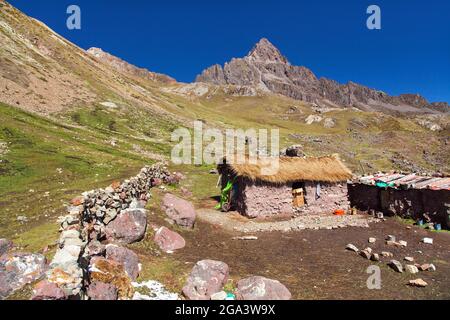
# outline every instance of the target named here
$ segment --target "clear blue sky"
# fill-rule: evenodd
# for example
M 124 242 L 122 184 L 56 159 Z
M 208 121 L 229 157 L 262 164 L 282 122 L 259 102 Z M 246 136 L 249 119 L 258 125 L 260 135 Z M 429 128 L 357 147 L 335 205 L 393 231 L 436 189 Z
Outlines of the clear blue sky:
M 234 57 L 243 57 L 261 37 L 266 37 L 286 55 L 292 64 L 308 66 L 319 76 L 324 76 L 344 83 L 350 80 L 393 94 L 408 93 L 420 93 L 431 101 L 450 101 L 450 0 L 345 0 L 341 1 L 321 0 L 310 1 L 294 0 L 190 0 L 127 0 L 57 0 L 8 0 L 14 5 L 26 13 L 44 22 L 57 32 L 83 48 L 97 46 L 136 65 L 173 76 L 179 81 L 190 82 L 205 68 L 216 63 L 222 64 Z M 66 9 L 69 4 L 78 4 L 82 11 L 82 31 L 71 31 L 66 28 Z M 366 27 L 366 8 L 372 4 L 380 5 L 382 12 L 382 30 L 369 31 Z

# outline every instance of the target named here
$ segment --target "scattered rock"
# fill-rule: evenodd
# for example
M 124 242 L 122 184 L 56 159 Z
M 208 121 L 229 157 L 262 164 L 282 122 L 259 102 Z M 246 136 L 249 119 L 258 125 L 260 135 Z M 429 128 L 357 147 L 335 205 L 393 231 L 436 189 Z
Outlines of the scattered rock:
M 254 236 L 237 236 L 239 237 L 234 237 L 231 239 L 236 240 L 258 240 L 258 237 Z
M 17 218 L 17 222 L 18 221 L 22 223 L 24 223 L 28 222 L 28 218 L 25 216 L 18 216 Z
M 401 263 L 399 261 L 395 260 L 391 260 L 389 264 L 388 264 L 391 268 L 397 272 L 402 273 L 403 271 L 403 267 Z
M 376 238 L 370 237 L 368 240 L 369 243 L 375 243 L 376 242 Z
M 351 251 L 358 252 L 359 252 L 359 250 L 356 246 L 352 244 L 348 244 L 346 247 L 346 249 Z
M 367 260 L 371 259 L 372 254 L 366 250 L 361 250 L 359 253 L 360 255 L 366 259 L 369 259 Z
M 6 239 L 0 239 L 0 256 L 1 256 L 6 253 L 13 247 L 13 243 L 10 241 Z
M 391 241 L 395 242 L 396 241 L 396 237 L 393 235 L 388 235 L 386 239 L 387 241 Z
M 48 281 L 48 280 L 44 280 L 40 282 L 34 287 L 33 294 L 31 300 L 66 300 L 67 298 L 65 292 L 54 283 Z
M 336 125 L 336 120 L 332 118 L 325 118 L 324 123 L 324 127 L 327 128 L 334 128 Z
M 405 265 L 405 269 L 408 273 L 415 274 L 419 272 L 419 270 L 416 266 L 412 265 Z
M 436 271 L 436 268 L 434 264 L 422 264 L 424 265 L 420 265 L 419 269 L 422 271 Z
M 196 263 L 189 276 L 185 285 L 182 290 L 183 294 L 190 300 L 209 300 L 214 293 L 221 291 L 227 280 L 229 275 L 229 266 L 223 262 L 211 260 L 203 260 Z
M 409 285 L 411 286 L 420 287 L 424 287 L 428 286 L 428 283 L 423 280 L 424 279 L 419 278 L 418 279 L 412 280 L 409 281 Z
M 414 260 L 414 258 L 412 257 L 405 257 L 404 260 L 409 262 L 413 262 Z
M 126 210 L 128 211 L 121 212 L 114 221 L 111 222 L 106 228 L 106 235 L 109 240 L 113 241 L 117 241 L 119 243 L 130 244 L 139 241 L 144 237 L 147 225 L 147 218 L 146 213 L 141 210 Z
M 244 279 L 240 280 L 237 285 L 237 290 L 236 295 L 239 300 L 291 300 L 291 294 L 287 288 L 282 284 L 278 281 L 259 276 L 254 276 Z
M 70 202 L 72 206 L 79 206 L 83 204 L 84 204 L 84 197 L 82 196 L 78 196 L 71 200 L 71 202 Z
M 126 248 L 110 244 L 106 246 L 106 258 L 113 261 L 117 262 L 123 265 L 125 271 L 130 278 L 134 281 L 136 280 L 140 272 L 139 267 L 139 259 L 136 253 Z
M 112 284 L 95 281 L 89 285 L 87 292 L 88 297 L 92 300 L 100 300 L 104 301 L 111 300 L 117 300 L 118 298 L 118 291 L 116 286 Z
M 407 242 L 403 240 L 400 240 L 398 243 L 400 246 L 405 247 L 407 246 Z
M 209 172 L 210 174 L 214 174 L 217 175 L 218 174 L 218 170 L 214 168 L 215 169 L 211 169 Z
M 309 125 L 310 125 L 316 122 L 318 123 L 322 121 L 324 119 L 320 116 L 316 115 L 310 115 L 305 119 L 305 123 Z
M 172 252 L 176 250 L 184 248 L 186 243 L 183 237 L 177 233 L 165 227 L 161 227 L 155 232 L 154 241 L 159 245 L 160 249 L 166 252 Z
M 423 243 L 432 245 L 433 243 L 433 239 L 431 238 L 423 238 L 422 241 Z
M 386 257 L 393 257 L 393 254 L 391 252 L 383 251 L 382 253 L 381 251 L 381 256 Z
M 176 224 L 183 227 L 192 228 L 194 227 L 196 217 L 196 213 L 193 204 L 185 200 L 168 193 L 164 196 L 163 200 L 162 207 L 165 211 L 168 217 L 173 220 Z
M 375 253 L 372 253 L 370 260 L 378 262 L 376 261 L 380 261 L 380 259 L 379 254 Z

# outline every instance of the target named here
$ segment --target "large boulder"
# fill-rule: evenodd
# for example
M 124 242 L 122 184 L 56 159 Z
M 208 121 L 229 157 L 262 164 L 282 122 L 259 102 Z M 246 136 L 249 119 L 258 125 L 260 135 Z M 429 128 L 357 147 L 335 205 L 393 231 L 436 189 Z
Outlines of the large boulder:
M 193 228 L 195 223 L 196 215 L 195 209 L 192 203 L 168 193 L 163 198 L 162 204 L 162 208 L 166 213 L 170 220 L 174 221 L 177 225 L 189 228 Z
M 13 247 L 13 243 L 10 241 L 6 239 L 0 239 L 0 256 L 1 256 L 6 253 Z
M 184 248 L 186 243 L 183 237 L 177 233 L 165 227 L 161 227 L 155 232 L 154 241 L 159 245 L 160 249 L 166 252 L 172 252 L 176 250 Z
M 210 300 L 211 295 L 221 291 L 228 279 L 229 273 L 229 266 L 223 262 L 211 260 L 202 260 L 197 263 L 192 270 L 182 291 L 186 298 L 193 300 Z
M 89 279 L 91 283 L 98 282 L 114 285 L 117 289 L 118 293 L 118 297 L 124 299 L 128 299 L 132 298 L 134 293 L 134 289 L 132 285 L 131 280 L 125 271 L 123 265 L 115 261 L 109 260 L 105 258 L 101 257 L 93 257 L 90 262 L 89 269 Z
M 136 253 L 126 248 L 110 244 L 106 246 L 106 258 L 113 261 L 117 262 L 123 265 L 125 271 L 130 278 L 134 281 L 136 280 L 138 276 L 140 271 L 139 264 L 139 259 Z
M 109 241 L 116 242 L 126 244 L 130 244 L 139 241 L 144 237 L 147 225 L 147 218 L 146 214 L 144 210 L 128 210 L 119 214 L 115 220 L 108 224 L 106 228 L 106 236 Z
M 44 280 L 40 282 L 34 287 L 33 293 L 32 300 L 66 300 L 67 296 L 64 291 L 60 288 L 54 283 L 48 281 L 48 280 Z
M 92 300 L 100 300 L 104 301 L 111 300 L 117 300 L 118 298 L 118 291 L 116 286 L 112 284 L 100 282 L 96 281 L 96 282 L 91 283 L 88 288 L 87 293 L 88 297 Z
M 7 253 L 0 257 L 0 299 L 4 298 L 16 290 L 21 288 L 25 285 L 33 282 L 41 278 L 44 274 L 47 268 L 46 259 L 43 255 L 39 254 L 21 253 Z
M 248 278 L 240 280 L 237 285 L 237 296 L 239 300 L 291 300 L 291 294 L 287 288 L 282 284 L 278 281 L 259 276 L 253 276 Z

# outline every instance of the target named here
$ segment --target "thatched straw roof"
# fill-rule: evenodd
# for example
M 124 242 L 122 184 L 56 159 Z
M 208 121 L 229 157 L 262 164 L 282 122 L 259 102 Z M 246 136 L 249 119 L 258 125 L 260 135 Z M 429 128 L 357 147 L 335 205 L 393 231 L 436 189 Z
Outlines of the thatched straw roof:
M 269 175 L 262 173 L 264 168 L 269 169 L 273 164 L 274 159 L 258 159 L 257 164 L 252 164 L 247 161 L 243 164 L 232 163 L 228 164 L 233 172 L 238 176 L 245 177 L 255 181 L 259 180 L 267 182 L 280 184 L 285 183 L 300 181 L 335 182 L 341 182 L 352 178 L 352 173 L 342 162 L 337 154 L 329 156 L 315 158 L 311 157 L 307 158 L 293 157 L 280 157 L 278 170 Z

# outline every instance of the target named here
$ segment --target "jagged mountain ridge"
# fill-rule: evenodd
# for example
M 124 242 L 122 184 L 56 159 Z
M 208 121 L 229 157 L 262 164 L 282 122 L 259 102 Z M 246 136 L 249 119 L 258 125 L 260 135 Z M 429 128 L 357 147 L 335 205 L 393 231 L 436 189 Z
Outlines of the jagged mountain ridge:
M 254 86 L 261 90 L 281 94 L 291 98 L 317 104 L 330 103 L 338 106 L 349 107 L 356 107 L 364 110 L 373 111 L 414 112 L 433 112 L 437 111 L 448 112 L 450 107 L 447 102 L 430 103 L 423 97 L 417 94 L 403 94 L 399 96 L 391 96 L 381 91 L 376 90 L 351 82 L 344 84 L 325 78 L 317 78 L 313 72 L 306 67 L 291 65 L 287 59 L 269 40 L 262 38 L 244 58 L 234 58 L 223 66 L 219 65 L 214 65 L 206 69 L 196 78 L 196 82 L 204 82 L 219 85 L 241 85 Z
M 126 73 L 130 75 L 140 77 L 152 81 L 156 81 L 168 84 L 174 83 L 177 81 L 168 75 L 152 72 L 144 68 L 140 68 L 133 65 L 109 53 L 104 51 L 100 48 L 93 47 L 87 50 L 87 53 L 91 54 L 96 58 L 105 63 L 111 66 L 122 73 Z

